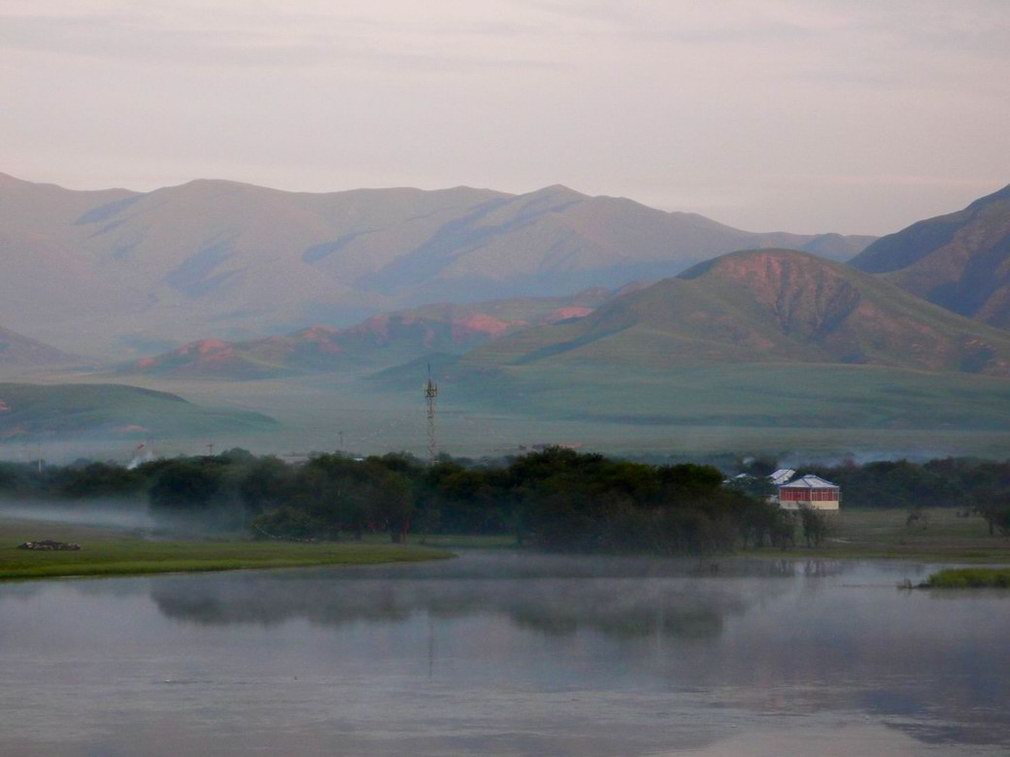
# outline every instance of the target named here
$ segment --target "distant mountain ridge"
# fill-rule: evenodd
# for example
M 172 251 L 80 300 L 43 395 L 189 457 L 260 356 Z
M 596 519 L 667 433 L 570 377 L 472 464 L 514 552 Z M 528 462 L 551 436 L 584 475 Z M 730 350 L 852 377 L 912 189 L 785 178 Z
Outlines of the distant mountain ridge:
M 286 335 L 239 342 L 204 339 L 158 355 L 134 361 L 121 367 L 119 373 L 177 377 L 209 377 L 244 380 L 341 369 L 352 371 L 364 369 L 375 370 L 411 360 L 435 352 L 457 354 L 532 325 L 551 323 L 587 315 L 613 295 L 605 289 L 591 289 L 570 297 L 506 299 L 468 305 L 434 304 L 405 311 L 377 315 L 346 329 L 315 326 Z
M 743 232 L 694 214 L 661 212 L 626 199 L 587 196 L 558 185 L 521 195 L 463 187 L 433 191 L 410 189 L 367 189 L 321 194 L 286 192 L 228 181 L 200 180 L 139 194 L 128 190 L 74 191 L 0 175 L 0 322 L 37 335 L 61 348 L 122 355 L 191 339 L 196 334 L 231 340 L 284 332 L 322 322 L 348 324 L 370 315 L 436 301 L 475 302 L 493 297 L 556 296 L 595 286 L 617 287 L 631 280 L 667 277 L 711 256 L 746 247 L 787 247 L 811 250 L 834 258 L 848 258 L 863 248 L 872 238 Z
M 53 347 L 0 327 L 0 368 L 16 367 L 14 368 L 28 367 L 53 366 L 72 363 L 82 359 L 63 352 Z
M 461 359 L 461 365 L 484 366 L 543 363 L 573 365 L 591 363 L 618 365 L 626 371 L 688 363 L 827 363 L 888 366 L 929 371 L 952 371 L 1010 376 L 1010 335 L 951 313 L 862 272 L 802 252 L 783 250 L 755 250 L 729 254 L 699 265 L 682 274 L 612 300 L 579 321 L 527 329 L 473 351 Z
M 196 405 L 174 394 L 118 384 L 55 384 L 39 385 L 15 383 L 0 383 L 0 442 L 22 441 L 42 436 L 63 441 L 81 436 L 104 438 L 164 438 L 185 437 L 215 433 L 255 433 L 276 429 L 277 423 L 273 418 L 256 412 Z
M 977 200 L 961 211 L 920 221 L 899 232 L 880 238 L 852 260 L 851 265 L 859 270 L 878 275 L 902 288 L 954 312 L 1003 328 L 1010 328 L 1010 185 Z

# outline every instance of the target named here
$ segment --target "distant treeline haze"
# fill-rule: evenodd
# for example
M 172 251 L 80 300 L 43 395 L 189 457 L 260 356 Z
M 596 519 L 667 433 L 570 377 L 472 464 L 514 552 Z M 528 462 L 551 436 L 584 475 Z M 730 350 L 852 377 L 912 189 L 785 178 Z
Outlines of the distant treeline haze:
M 725 485 L 725 470 L 697 464 L 654 465 L 555 448 L 491 463 L 443 457 L 433 466 L 401 453 L 357 459 L 341 454 L 319 454 L 298 465 L 236 449 L 219 455 L 157 460 L 130 469 L 117 464 L 82 461 L 41 471 L 28 464 L 0 463 L 0 497 L 30 507 L 31 501 L 65 501 L 77 507 L 99 507 L 115 499 L 148 508 L 161 521 L 247 529 L 260 538 L 307 539 L 359 538 L 367 533 L 388 532 L 395 542 L 411 534 L 513 535 L 517 541 L 544 549 L 669 554 L 716 551 L 763 546 L 790 547 L 799 531 L 808 544 L 816 545 L 824 535 L 824 523 L 810 514 L 798 520 L 767 502 L 764 475 L 776 462 L 756 460 L 737 468 L 753 476 Z M 983 512 L 993 528 L 1010 509 L 1010 463 L 946 458 L 921 464 L 904 461 L 803 469 L 840 484 L 844 507 L 959 507 Z

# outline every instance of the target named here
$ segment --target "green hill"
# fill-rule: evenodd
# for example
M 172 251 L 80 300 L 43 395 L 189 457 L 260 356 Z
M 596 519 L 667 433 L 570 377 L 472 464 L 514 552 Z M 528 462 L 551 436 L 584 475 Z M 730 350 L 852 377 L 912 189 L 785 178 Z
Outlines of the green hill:
M 951 313 L 859 271 L 800 252 L 781 250 L 754 250 L 722 256 L 672 278 L 612 300 L 587 317 L 575 321 L 525 330 L 469 353 L 463 362 L 471 366 L 578 363 L 619 365 L 625 369 L 660 368 L 689 363 L 820 363 L 869 364 L 930 371 L 953 371 L 1004 376 L 1010 373 L 1010 335 Z
M 977 200 L 961 211 L 917 222 L 906 229 L 879 239 L 851 261 L 851 265 L 862 271 L 876 274 L 904 289 L 955 312 L 1003 328 L 1010 328 L 1010 185 L 999 191 Z
M 0 383 L 0 439 L 8 441 L 31 438 L 43 434 L 69 438 L 82 435 L 109 437 L 182 437 L 220 432 L 254 432 L 272 429 L 277 423 L 268 416 L 253 412 L 197 406 L 173 394 L 117 384 L 69 384 L 51 385 Z
M 842 428 L 871 429 L 1003 430 L 1010 424 L 1010 339 L 1006 333 L 946 311 L 867 274 L 802 253 L 764 249 L 727 255 L 644 289 L 615 298 L 584 319 L 523 330 L 459 357 L 441 356 L 431 363 L 441 387 L 440 401 L 479 406 L 536 417 L 636 425 L 769 428 L 770 440 L 787 428 L 823 429 L 825 435 Z M 376 385 L 400 392 L 418 386 L 424 372 L 417 362 L 375 375 Z

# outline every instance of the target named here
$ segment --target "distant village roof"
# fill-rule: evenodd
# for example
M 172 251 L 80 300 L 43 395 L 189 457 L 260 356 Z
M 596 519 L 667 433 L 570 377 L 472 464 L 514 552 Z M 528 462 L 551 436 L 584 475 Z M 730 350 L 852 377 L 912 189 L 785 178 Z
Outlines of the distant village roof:
M 834 489 L 839 489 L 838 485 L 821 478 L 815 475 L 809 474 L 787 484 L 782 484 L 779 488 L 796 489 L 821 489 L 825 488 Z
M 784 468 L 786 469 L 779 469 L 769 475 L 769 479 L 773 485 L 779 486 L 788 482 L 797 472 L 793 469 Z

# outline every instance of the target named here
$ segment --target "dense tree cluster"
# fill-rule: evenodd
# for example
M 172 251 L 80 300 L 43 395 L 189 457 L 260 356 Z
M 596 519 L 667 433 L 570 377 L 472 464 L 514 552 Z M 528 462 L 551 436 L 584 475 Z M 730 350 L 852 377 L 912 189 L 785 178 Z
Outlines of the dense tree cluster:
M 671 553 L 729 549 L 739 544 L 787 544 L 793 528 L 787 517 L 765 503 L 725 488 L 720 470 L 698 465 L 649 466 L 556 448 L 510 460 L 498 465 L 476 465 L 444 458 L 431 467 L 405 455 L 388 455 L 357 461 L 335 455 L 318 455 L 302 466 L 290 467 L 271 459 L 260 460 L 250 469 L 241 498 L 253 517 L 253 528 L 264 535 L 293 537 L 359 535 L 366 531 L 387 531 L 397 540 L 411 530 L 423 533 L 512 534 L 519 542 L 556 550 Z
M 366 533 L 387 533 L 397 542 L 409 534 L 506 534 L 540 549 L 668 554 L 791 545 L 798 529 L 809 546 L 817 546 L 825 536 L 826 521 L 812 512 L 793 518 L 764 501 L 769 492 L 764 475 L 775 461 L 751 462 L 749 478 L 724 480 L 726 473 L 713 466 L 688 463 L 654 465 L 553 448 L 519 457 L 478 463 L 444 456 L 431 466 L 403 453 L 355 459 L 342 454 L 319 454 L 298 465 L 236 449 L 214 456 L 182 457 L 149 462 L 131 469 L 115 464 L 84 461 L 42 469 L 26 464 L 0 463 L 0 497 L 60 499 L 80 503 L 101 499 L 139 502 L 161 519 L 249 529 L 261 538 L 308 539 L 359 538 Z M 986 517 L 992 533 L 1010 533 L 1010 463 L 945 458 L 922 464 L 903 461 L 806 468 L 841 485 L 845 507 L 958 507 Z
M 840 485 L 845 507 L 874 508 L 951 507 L 974 508 L 1010 495 L 1010 461 L 999 462 L 964 458 L 945 458 L 918 463 L 906 460 L 870 462 L 863 465 L 850 464 L 810 468 L 803 471 L 817 474 Z

